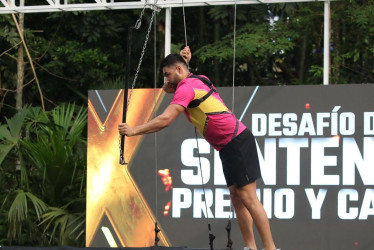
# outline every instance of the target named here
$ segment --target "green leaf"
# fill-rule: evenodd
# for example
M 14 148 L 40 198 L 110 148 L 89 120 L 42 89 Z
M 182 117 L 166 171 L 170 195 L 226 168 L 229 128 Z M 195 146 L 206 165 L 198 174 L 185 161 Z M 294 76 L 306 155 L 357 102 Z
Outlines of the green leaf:
M 14 145 L 15 144 L 7 144 L 4 143 L 0 144 L 0 165 L 1 165 L 3 161 L 10 151 L 13 149 Z
M 8 126 L 6 125 L 1 125 L 0 128 L 0 137 L 1 139 L 5 139 L 9 141 L 13 141 L 14 138 L 12 136 L 9 130 L 8 131 Z
M 9 210 L 8 215 L 8 220 L 11 222 L 22 222 L 27 216 L 29 212 L 28 209 L 28 199 L 32 202 L 35 213 L 36 212 L 38 219 L 40 219 L 42 214 L 47 208 L 47 206 L 43 201 L 33 194 L 29 192 L 25 192 L 22 190 L 16 190 L 16 195 Z
M 8 218 L 9 222 L 20 222 L 24 220 L 27 216 L 27 209 L 28 211 L 26 195 L 24 191 L 22 190 L 17 190 L 16 196 L 14 200 L 13 201 L 8 213 Z
M 29 109 L 27 107 L 21 109 L 11 118 L 10 119 L 6 118 L 5 119 L 7 123 L 0 126 L 0 138 L 1 138 L 5 139 L 0 142 L 0 166 L 4 160 L 12 149 L 18 144 L 21 137 L 21 130 L 25 123 L 25 119 Z
M 40 220 L 42 215 L 47 209 L 48 206 L 40 199 L 36 196 L 33 194 L 29 192 L 24 193 L 26 194 L 27 198 L 31 201 L 33 205 L 38 218 L 38 220 Z
M 24 125 L 24 122 L 29 109 L 30 108 L 26 107 L 21 109 L 10 119 L 6 119 L 8 126 L 8 128 L 12 137 L 13 142 L 15 142 L 16 143 L 20 137 L 21 133 L 22 126 Z

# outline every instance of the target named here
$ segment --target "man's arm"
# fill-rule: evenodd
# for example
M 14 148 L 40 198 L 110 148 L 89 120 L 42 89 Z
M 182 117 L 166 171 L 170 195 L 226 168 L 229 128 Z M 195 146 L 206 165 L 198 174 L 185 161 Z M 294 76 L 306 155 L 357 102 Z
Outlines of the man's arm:
M 170 125 L 175 119 L 178 116 L 183 112 L 185 108 L 183 106 L 176 104 L 170 104 L 164 111 L 162 114 L 153 119 L 147 123 L 140 125 L 131 128 L 128 124 L 124 123 L 119 124 L 118 128 L 119 132 L 121 135 L 132 136 L 140 135 L 159 131 L 164 128 Z

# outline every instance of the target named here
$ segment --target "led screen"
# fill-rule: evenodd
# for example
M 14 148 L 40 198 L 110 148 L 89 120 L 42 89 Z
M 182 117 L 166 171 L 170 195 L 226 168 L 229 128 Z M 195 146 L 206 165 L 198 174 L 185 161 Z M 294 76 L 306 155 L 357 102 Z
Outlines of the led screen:
M 289 250 L 306 249 L 371 249 L 374 245 L 374 240 L 372 236 L 374 211 L 374 107 L 372 99 L 374 85 L 337 85 L 328 86 L 235 87 L 233 96 L 233 88 L 218 88 L 220 95 L 235 114 L 252 132 L 256 138 L 262 177 L 257 183 L 257 194 L 268 215 L 274 239 L 278 247 Z M 209 248 L 209 238 L 208 223 L 215 237 L 214 248 L 225 249 L 228 238 L 225 228 L 231 219 L 232 227 L 230 234 L 234 249 L 242 248 L 243 244 L 225 183 L 218 154 L 200 135 L 195 136 L 195 129 L 182 114 L 172 125 L 157 133 L 139 137 L 126 138 L 125 156 L 130 164 L 123 166 L 118 164 L 118 134 L 116 126 L 122 117 L 123 91 L 90 91 L 88 157 L 87 246 L 110 245 L 108 237 L 103 237 L 105 231 L 109 231 L 116 246 L 149 246 L 154 244 L 154 222 L 158 221 L 160 245 L 171 246 L 184 246 L 194 248 Z M 135 90 L 130 104 L 128 116 L 130 125 L 141 124 L 161 113 L 171 100 L 171 95 L 165 95 L 159 90 Z M 260 239 L 256 233 L 258 249 L 262 247 Z M 94 240 L 100 237 L 102 241 Z

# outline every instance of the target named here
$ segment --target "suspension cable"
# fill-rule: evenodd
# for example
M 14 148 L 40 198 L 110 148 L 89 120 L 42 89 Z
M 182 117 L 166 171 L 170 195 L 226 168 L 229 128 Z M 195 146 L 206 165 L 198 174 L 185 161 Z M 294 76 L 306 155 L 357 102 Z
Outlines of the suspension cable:
M 195 127 L 195 135 L 196 143 L 198 151 L 198 155 L 200 170 L 202 185 L 204 197 L 205 210 L 206 214 L 206 220 L 208 225 L 209 239 L 210 249 L 213 249 L 213 241 L 215 238 L 215 237 L 211 232 L 211 226 L 209 222 L 209 216 L 208 212 L 207 199 L 204 182 L 203 177 L 201 162 L 201 158 L 200 156 L 198 140 L 197 135 L 197 131 Z M 184 1 L 182 0 L 183 19 L 184 23 L 184 28 L 185 42 L 185 46 L 188 46 L 187 37 L 185 12 L 184 7 Z M 189 69 L 189 62 L 187 62 L 187 65 Z
M 157 49 L 156 44 L 157 40 L 156 25 L 156 18 L 155 16 L 154 29 L 154 118 L 156 118 L 157 114 L 156 110 L 157 100 L 157 95 L 156 91 L 157 87 L 157 74 L 156 51 Z M 156 196 L 155 194 L 156 199 L 155 207 L 156 221 L 158 221 L 158 194 L 157 190 L 158 186 L 158 177 L 157 179 L 158 171 L 158 165 L 157 158 L 158 160 L 157 153 L 157 133 L 154 133 L 155 141 L 155 147 L 154 145 L 155 153 L 155 188 Z
M 233 69 L 232 88 L 232 113 L 234 113 L 235 92 L 235 79 L 236 59 L 236 33 L 237 5 L 237 0 L 235 0 L 234 9 L 234 18 L 233 37 Z M 226 229 L 228 233 L 228 241 L 227 245 L 228 249 L 231 249 L 233 243 L 230 237 L 231 224 L 232 214 L 233 212 L 232 205 L 233 207 L 232 202 L 230 198 L 230 206 L 229 221 L 227 226 Z
M 203 192 L 204 196 L 204 200 L 206 217 L 206 221 L 208 226 L 209 240 L 210 249 L 213 250 L 213 242 L 215 238 L 215 237 L 211 232 L 211 226 L 209 222 L 209 216 L 208 212 L 207 199 L 203 176 L 202 167 L 200 153 L 196 127 L 195 128 L 195 136 L 197 148 L 198 149 L 197 152 L 199 161 L 199 165 L 201 178 Z
M 234 114 L 234 108 L 235 90 L 234 92 L 235 84 L 235 78 L 236 60 L 236 28 L 237 10 L 237 0 L 235 0 L 234 9 L 234 18 L 233 43 L 233 62 L 232 85 L 232 110 L 231 110 Z
M 196 127 L 195 129 L 195 136 L 197 148 L 198 149 L 197 151 L 199 162 L 200 173 L 201 177 L 201 181 L 204 197 L 205 208 L 206 216 L 207 223 L 209 224 L 209 219 L 208 221 L 209 216 L 207 206 L 207 200 L 205 188 L 203 177 L 202 167 L 201 163 L 201 159 L 200 155 L 198 139 L 197 134 Z
M 182 0 L 182 6 L 183 14 L 184 30 L 185 46 L 186 48 L 188 45 L 187 38 L 186 23 L 185 12 L 184 5 L 184 1 Z M 187 61 L 187 66 L 189 70 L 189 61 Z
M 185 42 L 185 46 L 188 46 L 187 38 L 186 25 L 185 12 L 184 5 L 184 1 L 182 0 L 182 6 L 183 14 L 184 28 Z
M 158 146 L 157 133 L 154 133 L 155 144 L 154 146 L 155 154 L 154 152 L 155 158 L 155 194 L 155 230 L 154 228 L 155 234 L 155 242 L 154 244 L 157 248 L 159 239 L 158 234 L 161 230 L 158 227 L 158 163 L 157 161 L 158 157 L 157 144 Z M 157 48 L 156 43 L 157 41 L 156 24 L 157 23 L 156 18 L 158 16 L 155 16 L 154 27 L 154 118 L 156 118 L 157 114 L 156 110 L 157 98 L 156 87 L 157 89 L 157 69 L 156 56 Z

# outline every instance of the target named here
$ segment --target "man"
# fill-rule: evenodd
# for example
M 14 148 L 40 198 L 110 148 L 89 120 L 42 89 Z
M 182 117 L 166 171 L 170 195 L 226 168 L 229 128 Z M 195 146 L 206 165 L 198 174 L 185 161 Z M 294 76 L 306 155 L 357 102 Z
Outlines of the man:
M 189 47 L 185 47 L 180 54 L 171 54 L 162 61 L 161 66 L 165 80 L 163 90 L 168 93 L 174 93 L 172 101 L 162 114 L 144 124 L 132 128 L 124 123 L 118 125 L 120 135 L 133 136 L 156 132 L 170 125 L 183 111 L 188 119 L 212 146 L 219 151 L 225 177 L 242 235 L 247 248 L 257 250 L 253 230 L 253 220 L 261 237 L 264 249 L 269 250 L 277 250 L 273 241 L 268 219 L 262 205 L 258 199 L 256 192 L 256 179 L 261 177 L 255 141 L 252 134 L 232 113 L 223 102 L 215 88 L 207 77 L 193 75 L 189 72 L 187 63 L 191 60 L 191 53 Z

